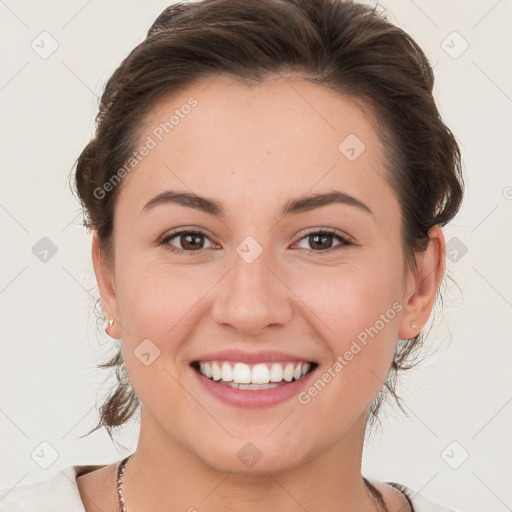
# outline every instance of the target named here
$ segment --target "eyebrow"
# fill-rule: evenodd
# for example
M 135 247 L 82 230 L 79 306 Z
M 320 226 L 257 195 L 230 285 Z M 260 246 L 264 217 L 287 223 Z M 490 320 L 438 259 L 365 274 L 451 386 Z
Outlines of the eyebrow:
M 373 213 L 369 207 L 360 200 L 341 191 L 335 190 L 327 193 L 321 193 L 311 194 L 288 201 L 284 206 L 281 212 L 281 216 L 303 213 L 332 204 L 344 204 L 355 207 L 361 210 L 373 215 Z M 199 196 L 193 193 L 168 190 L 161 193 L 152 198 L 143 208 L 141 212 L 142 213 L 162 204 L 175 204 L 186 207 L 195 209 L 210 215 L 218 217 L 226 217 L 226 212 L 220 203 L 214 200 Z

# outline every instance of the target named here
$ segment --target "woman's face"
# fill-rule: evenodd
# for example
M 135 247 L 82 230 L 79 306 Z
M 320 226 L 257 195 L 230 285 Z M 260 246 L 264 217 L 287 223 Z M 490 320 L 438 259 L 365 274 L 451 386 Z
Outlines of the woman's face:
M 181 450 L 220 471 L 273 471 L 294 467 L 330 450 L 360 448 L 368 408 L 384 382 L 394 355 L 397 338 L 417 335 L 408 323 L 426 321 L 431 308 L 424 306 L 423 318 L 411 316 L 415 278 L 405 273 L 400 237 L 401 217 L 399 203 L 387 181 L 383 150 L 374 127 L 376 120 L 327 88 L 296 80 L 277 80 L 249 88 L 224 77 L 185 89 L 153 110 L 136 152 L 137 165 L 126 172 L 115 207 L 114 272 L 94 261 L 105 309 L 116 319 L 112 335 L 122 338 L 124 358 L 131 383 L 143 405 L 141 435 L 157 450 Z M 222 373 L 223 365 L 229 366 L 239 382 L 280 380 L 281 384 L 268 390 L 236 389 L 213 378 L 229 377 L 229 367 Z M 301 363 L 310 363 L 313 370 L 290 384 L 286 381 Z M 211 379 L 198 373 L 199 362 L 205 373 L 214 372 Z

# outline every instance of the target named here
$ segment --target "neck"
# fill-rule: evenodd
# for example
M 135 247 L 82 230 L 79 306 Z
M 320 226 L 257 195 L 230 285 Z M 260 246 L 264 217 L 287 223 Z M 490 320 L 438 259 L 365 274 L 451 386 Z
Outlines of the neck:
M 143 408 L 139 439 L 136 451 L 126 466 L 123 482 L 123 492 L 128 512 L 176 510 L 210 512 L 243 510 L 247 512 L 260 512 L 264 497 L 265 509 L 295 512 L 299 510 L 335 510 L 339 512 L 375 512 L 377 508 L 364 483 L 361 473 L 361 460 L 366 416 L 359 418 L 348 433 L 339 442 L 300 465 L 277 471 L 241 472 L 222 472 L 208 464 L 182 444 L 165 434 Z

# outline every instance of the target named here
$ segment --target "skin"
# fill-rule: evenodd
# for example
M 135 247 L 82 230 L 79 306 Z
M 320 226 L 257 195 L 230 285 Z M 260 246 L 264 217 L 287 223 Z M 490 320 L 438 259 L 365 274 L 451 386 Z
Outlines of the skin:
M 141 141 L 193 95 L 199 104 L 123 179 L 115 207 L 114 239 L 115 255 L 111 263 L 101 255 L 96 235 L 92 247 L 93 263 L 104 309 L 115 322 L 109 334 L 121 340 L 129 379 L 143 405 L 138 446 L 125 472 L 124 493 L 129 512 L 146 510 L 259 511 L 264 496 L 265 509 L 285 511 L 377 511 L 361 479 L 361 459 L 367 410 L 386 378 L 398 338 L 413 338 L 427 322 L 445 268 L 445 243 L 440 227 L 431 228 L 429 248 L 417 257 L 418 273 L 406 272 L 400 242 L 400 204 L 386 179 L 385 160 L 372 115 L 325 87 L 289 77 L 249 87 L 220 76 L 212 82 L 196 83 L 153 108 Z M 294 397 L 271 407 L 247 410 L 221 403 L 203 390 L 188 363 L 208 352 L 228 348 L 284 351 L 318 363 L 317 378 L 323 374 L 365 328 L 373 325 L 396 302 L 402 310 L 305 406 Z M 117 510 L 114 463 L 77 479 L 87 512 Z M 312 192 L 342 190 L 364 202 L 374 214 L 345 204 L 332 204 L 315 210 L 279 218 L 284 202 Z M 192 192 L 222 203 L 227 217 L 217 218 L 184 206 L 165 204 L 141 213 L 145 204 L 157 194 L 168 189 Z M 180 226 L 206 232 L 194 254 L 174 254 L 167 246 L 184 249 L 186 241 L 178 236 L 160 246 L 158 240 Z M 367 147 L 355 161 L 349 161 L 337 148 L 349 134 L 355 134 Z M 345 246 L 335 235 L 316 247 L 306 235 L 312 229 L 333 228 L 357 243 Z M 261 255 L 249 265 L 235 249 L 249 235 L 264 249 Z M 236 454 L 247 442 L 253 443 L 263 456 L 251 469 L 243 466 Z M 161 353 L 146 367 L 133 352 L 148 337 Z M 401 497 L 390 487 L 375 481 L 391 510 L 407 510 Z

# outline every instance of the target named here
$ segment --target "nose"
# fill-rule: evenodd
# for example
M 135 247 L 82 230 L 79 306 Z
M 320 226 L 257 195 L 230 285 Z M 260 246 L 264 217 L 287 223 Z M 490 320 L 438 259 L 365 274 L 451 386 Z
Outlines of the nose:
M 235 253 L 233 268 L 217 287 L 217 293 L 212 308 L 213 319 L 220 325 L 247 336 L 256 336 L 264 331 L 268 327 L 276 328 L 287 324 L 291 319 L 293 312 L 293 293 L 287 286 L 276 268 L 262 255 L 249 264 Z

